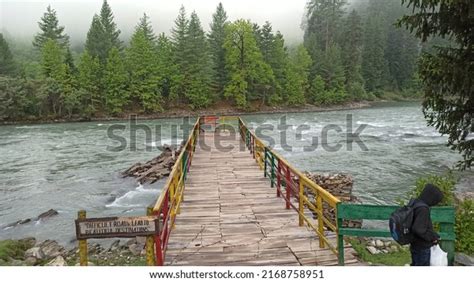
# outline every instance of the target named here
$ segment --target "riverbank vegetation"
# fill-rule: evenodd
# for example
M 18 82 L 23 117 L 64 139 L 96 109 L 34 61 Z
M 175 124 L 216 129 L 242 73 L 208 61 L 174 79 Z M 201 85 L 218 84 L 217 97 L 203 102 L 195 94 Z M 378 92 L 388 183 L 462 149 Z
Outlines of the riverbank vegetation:
M 54 9 L 50 5 L 38 23 L 39 29 L 32 43 L 23 43 L 10 36 L 0 36 L 0 119 L 11 120 L 119 116 L 129 113 L 153 114 L 175 108 L 193 110 L 211 108 L 223 103 L 242 111 L 256 111 L 267 106 L 296 107 L 308 104 L 323 106 L 366 100 L 414 98 L 419 94 L 419 81 L 416 71 L 416 61 L 420 53 L 420 42 L 405 29 L 395 27 L 394 22 L 409 11 L 397 0 L 370 0 L 368 4 L 349 6 L 345 0 L 328 1 L 322 0 L 310 0 L 307 5 L 303 23 L 304 41 L 300 44 L 288 44 L 281 33 L 274 30 L 270 21 L 260 25 L 249 20 L 241 19 L 230 22 L 222 4 L 217 5 L 208 33 L 195 12 L 188 13 L 182 6 L 170 34 L 155 34 L 149 17 L 145 13 L 140 19 L 131 38 L 121 38 L 110 6 L 105 0 L 101 9 L 92 19 L 85 43 L 73 47 Z

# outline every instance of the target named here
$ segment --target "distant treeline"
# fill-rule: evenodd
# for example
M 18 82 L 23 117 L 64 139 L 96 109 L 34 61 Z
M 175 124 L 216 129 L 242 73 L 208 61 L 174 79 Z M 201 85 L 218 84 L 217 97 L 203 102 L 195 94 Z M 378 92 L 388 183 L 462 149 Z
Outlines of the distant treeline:
M 243 110 L 257 110 L 261 105 L 296 106 L 307 104 L 326 105 L 352 101 L 371 100 L 392 93 L 407 95 L 418 92 L 418 81 L 416 75 L 416 61 L 422 49 L 421 44 L 406 30 L 395 25 L 398 18 L 409 11 L 397 0 L 371 0 L 367 6 L 349 11 L 345 0 L 312 0 L 307 3 L 305 19 L 302 25 L 305 31 L 303 44 L 286 47 L 282 33 L 273 31 L 271 23 L 267 22 L 262 26 L 242 18 L 230 23 L 222 4 L 218 5 L 213 17 L 209 33 L 205 32 L 196 13 L 186 14 L 185 8 L 181 7 L 170 36 L 154 33 L 148 16 L 143 14 L 128 44 L 122 43 L 110 5 L 105 0 L 99 13 L 93 17 L 83 50 L 79 53 L 71 51 L 69 38 L 60 24 L 54 9 L 49 6 L 38 24 L 39 30 L 30 47 L 24 48 L 9 38 L 11 48 L 0 32 L 0 119 L 10 120 L 27 118 L 120 115 L 125 112 L 146 113 L 160 112 L 172 107 L 187 107 L 194 109 L 211 107 L 221 100 Z

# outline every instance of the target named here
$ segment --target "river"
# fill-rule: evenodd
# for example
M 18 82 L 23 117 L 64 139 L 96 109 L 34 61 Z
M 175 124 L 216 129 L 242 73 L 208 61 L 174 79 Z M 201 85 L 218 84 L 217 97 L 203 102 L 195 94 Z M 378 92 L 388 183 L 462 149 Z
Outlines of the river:
M 74 219 L 78 210 L 85 209 L 90 217 L 112 215 L 143 215 L 146 206 L 152 204 L 160 193 L 164 180 L 151 185 L 138 185 L 134 179 L 120 177 L 120 172 L 137 162 L 150 159 L 159 153 L 156 127 L 161 126 L 161 143 L 180 142 L 183 136 L 173 126 L 182 123 L 182 119 L 163 119 L 157 120 L 140 121 L 139 125 L 146 125 L 152 129 L 152 139 L 147 139 L 143 131 L 138 131 L 137 138 L 130 138 L 130 125 L 126 122 L 98 122 L 0 126 L 0 226 L 27 218 L 32 218 L 51 208 L 58 210 L 60 214 L 52 218 L 6 229 L 0 228 L 0 239 L 34 236 L 39 239 L 54 239 L 64 244 L 72 244 L 74 237 Z M 311 113 L 248 115 L 243 118 L 250 127 L 259 128 L 278 125 L 284 115 L 288 126 L 286 144 L 291 145 L 291 150 L 285 148 L 279 140 L 280 132 L 266 130 L 261 133 L 276 140 L 274 148 L 301 170 L 320 172 L 340 172 L 353 174 L 354 181 L 354 194 L 364 203 L 394 203 L 413 187 L 418 177 L 432 173 L 442 173 L 462 158 L 445 146 L 447 138 L 439 135 L 433 128 L 427 127 L 419 103 L 383 103 L 366 109 Z M 114 124 L 124 125 L 127 129 L 113 131 L 127 140 L 127 148 L 119 151 L 110 150 L 119 144 L 107 136 L 107 129 Z M 364 145 L 360 146 L 347 140 L 348 118 L 353 132 L 359 127 L 363 126 L 360 136 Z M 465 172 L 457 190 L 473 190 L 473 172 Z M 312 144 L 318 144 L 317 148 L 312 150 L 306 149 Z M 322 138 L 324 129 L 328 131 L 327 138 Z M 329 149 L 339 145 L 339 150 Z M 318 142 L 311 141 L 318 136 Z

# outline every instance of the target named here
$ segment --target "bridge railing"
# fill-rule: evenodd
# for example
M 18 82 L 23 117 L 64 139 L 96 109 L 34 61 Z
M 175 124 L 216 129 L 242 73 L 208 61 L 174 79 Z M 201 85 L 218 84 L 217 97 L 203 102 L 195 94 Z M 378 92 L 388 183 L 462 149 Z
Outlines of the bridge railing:
M 180 203 L 183 201 L 183 197 L 186 177 L 188 171 L 193 157 L 200 130 L 200 118 L 198 118 L 192 129 L 186 142 L 177 158 L 164 187 L 153 208 L 153 215 L 158 216 L 160 222 L 157 234 L 154 236 L 155 246 L 156 265 L 163 265 L 167 248 L 169 237 L 175 221 L 176 215 L 179 214 Z
M 319 238 L 320 248 L 329 247 L 337 256 L 338 252 L 337 242 L 334 244 L 328 239 L 324 229 L 338 233 L 337 222 L 333 221 L 326 216 L 323 210 L 326 207 L 335 211 L 340 200 L 307 177 L 276 152 L 262 142 L 252 131 L 248 129 L 244 122 L 239 117 L 239 131 L 242 139 L 260 167 L 264 170 L 264 177 L 270 177 L 271 187 L 276 187 L 276 195 L 284 198 L 287 209 L 293 208 L 298 213 L 300 226 L 306 225 L 313 229 Z M 317 224 L 313 217 L 315 213 L 317 216 Z

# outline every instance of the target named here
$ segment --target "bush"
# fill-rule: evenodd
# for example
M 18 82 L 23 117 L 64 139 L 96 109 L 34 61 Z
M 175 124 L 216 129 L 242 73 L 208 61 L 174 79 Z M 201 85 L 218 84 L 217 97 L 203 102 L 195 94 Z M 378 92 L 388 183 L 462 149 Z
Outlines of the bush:
M 444 196 L 439 205 L 443 206 L 450 205 L 455 205 L 456 210 L 455 223 L 455 233 L 456 235 L 455 248 L 457 252 L 463 252 L 470 255 L 474 253 L 474 201 L 471 199 L 466 199 L 455 203 L 454 189 L 456 183 L 456 179 L 453 174 L 450 172 L 442 176 L 432 175 L 420 178 L 416 181 L 416 185 L 413 191 L 410 192 L 406 195 L 410 198 L 415 198 L 420 195 L 426 184 L 430 183 L 437 186 L 442 192 Z
M 456 209 L 456 221 L 455 225 L 456 239 L 455 245 L 456 251 L 466 253 L 470 255 L 474 254 L 474 201 L 471 199 L 466 199 L 459 202 Z
M 419 178 L 416 182 L 415 189 L 407 194 L 409 198 L 415 198 L 419 196 L 424 188 L 426 184 L 430 183 L 438 187 L 444 195 L 442 201 L 438 204 L 442 206 L 450 205 L 454 205 L 454 187 L 456 183 L 456 180 L 452 173 L 448 173 L 440 176 L 436 175 L 432 175 L 425 177 Z
M 347 86 L 347 92 L 353 101 L 360 101 L 367 100 L 367 94 L 362 84 L 357 82 L 353 83 L 352 83 Z

